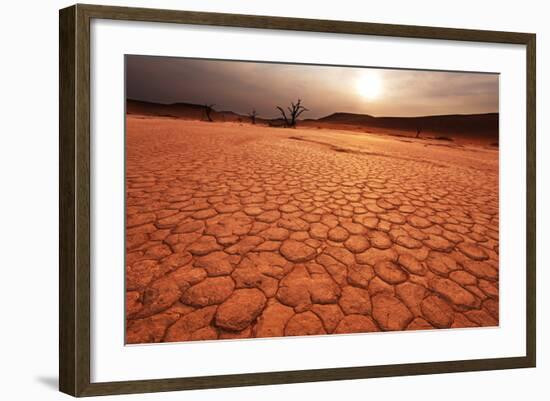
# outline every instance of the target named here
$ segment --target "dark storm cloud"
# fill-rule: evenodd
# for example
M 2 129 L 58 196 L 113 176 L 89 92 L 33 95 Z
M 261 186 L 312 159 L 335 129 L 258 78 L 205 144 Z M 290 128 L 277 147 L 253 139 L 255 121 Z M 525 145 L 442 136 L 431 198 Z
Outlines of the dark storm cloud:
M 490 74 L 459 73 L 317 66 L 223 61 L 141 56 L 127 56 L 127 98 L 163 103 L 187 102 L 200 104 L 215 103 L 217 110 L 230 110 L 244 114 L 255 107 L 260 116 L 271 117 L 277 116 L 276 105 L 283 105 L 300 98 L 311 111 L 302 117 L 318 118 L 337 111 L 392 116 L 481 113 L 498 111 L 498 75 Z M 361 95 L 357 88 L 357 83 L 364 75 L 374 75 L 381 85 L 380 95 L 370 100 Z

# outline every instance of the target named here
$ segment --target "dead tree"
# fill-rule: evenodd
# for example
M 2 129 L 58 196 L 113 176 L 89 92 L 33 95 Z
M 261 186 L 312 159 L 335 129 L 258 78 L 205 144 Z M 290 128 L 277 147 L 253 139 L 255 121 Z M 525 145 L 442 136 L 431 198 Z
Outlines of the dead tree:
M 419 127 L 418 126 L 416 131 L 417 131 L 415 138 L 419 138 L 421 133 L 421 128 Z
M 295 128 L 296 126 L 297 118 L 305 111 L 309 111 L 308 109 L 301 105 L 301 101 L 302 100 L 298 99 L 297 103 L 291 102 L 291 107 L 287 107 L 289 115 L 288 116 L 283 108 L 279 106 L 275 106 L 281 113 L 285 121 L 285 125 L 288 127 Z
M 214 108 L 215 104 L 206 104 L 204 105 L 205 109 L 205 113 L 206 117 L 209 122 L 213 122 L 211 115 L 211 114 L 213 110 L 213 106 Z
M 256 124 L 256 119 L 257 113 L 255 109 L 253 109 L 251 113 L 248 114 L 248 116 L 251 120 L 252 125 L 253 124 Z

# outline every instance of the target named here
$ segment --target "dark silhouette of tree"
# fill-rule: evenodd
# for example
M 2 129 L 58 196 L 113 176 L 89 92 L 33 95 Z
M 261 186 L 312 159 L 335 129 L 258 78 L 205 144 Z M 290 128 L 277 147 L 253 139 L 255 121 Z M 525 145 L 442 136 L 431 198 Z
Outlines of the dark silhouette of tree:
M 251 120 L 252 124 L 256 124 L 256 119 L 257 113 L 255 109 L 253 109 L 251 113 L 248 114 L 248 115 Z
M 417 132 L 415 138 L 419 138 L 421 133 L 421 128 L 419 127 L 417 127 Z
M 291 106 L 287 108 L 289 114 L 288 116 L 283 108 L 279 106 L 275 106 L 281 113 L 285 121 L 285 125 L 288 127 L 295 128 L 296 126 L 297 118 L 305 111 L 309 111 L 308 109 L 301 105 L 301 99 L 297 99 L 299 100 L 295 103 L 291 102 Z
M 213 122 L 212 117 L 211 119 L 211 114 L 215 105 L 216 104 L 206 104 L 204 105 L 205 109 L 205 113 L 206 117 L 209 122 Z

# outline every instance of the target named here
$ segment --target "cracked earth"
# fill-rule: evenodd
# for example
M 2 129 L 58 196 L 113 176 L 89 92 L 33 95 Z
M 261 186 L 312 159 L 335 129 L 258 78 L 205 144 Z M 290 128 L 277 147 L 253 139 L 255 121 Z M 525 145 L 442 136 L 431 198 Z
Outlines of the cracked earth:
M 320 129 L 280 129 L 233 123 L 211 123 L 163 118 L 127 116 L 126 148 L 126 340 L 127 344 L 163 342 L 475 327 L 499 325 L 499 278 L 498 151 L 429 141 Z

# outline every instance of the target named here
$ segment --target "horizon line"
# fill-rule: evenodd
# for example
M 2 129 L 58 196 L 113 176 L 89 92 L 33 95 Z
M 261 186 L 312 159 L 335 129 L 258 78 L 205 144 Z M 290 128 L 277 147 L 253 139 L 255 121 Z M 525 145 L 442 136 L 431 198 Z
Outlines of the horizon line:
M 336 111 L 318 118 L 309 118 L 297 119 L 300 121 L 305 121 L 309 120 L 316 121 L 338 114 L 345 114 L 359 116 L 365 116 L 375 118 L 399 118 L 403 119 L 424 118 L 434 117 L 457 116 L 478 116 L 485 115 L 500 114 L 499 111 L 492 112 L 470 113 L 456 113 L 444 114 L 422 115 L 413 116 L 385 115 L 380 116 L 366 113 L 357 113 L 342 111 Z M 126 97 L 126 101 L 134 101 L 166 106 L 183 105 L 187 105 L 204 107 L 205 104 L 185 102 L 184 101 L 178 102 L 165 103 Z M 230 112 L 240 116 L 246 117 L 246 115 L 230 110 L 213 110 L 219 113 L 224 112 Z M 265 119 L 274 120 L 282 119 L 282 116 L 270 118 L 266 117 L 262 117 L 258 115 L 257 118 L 261 118 Z

